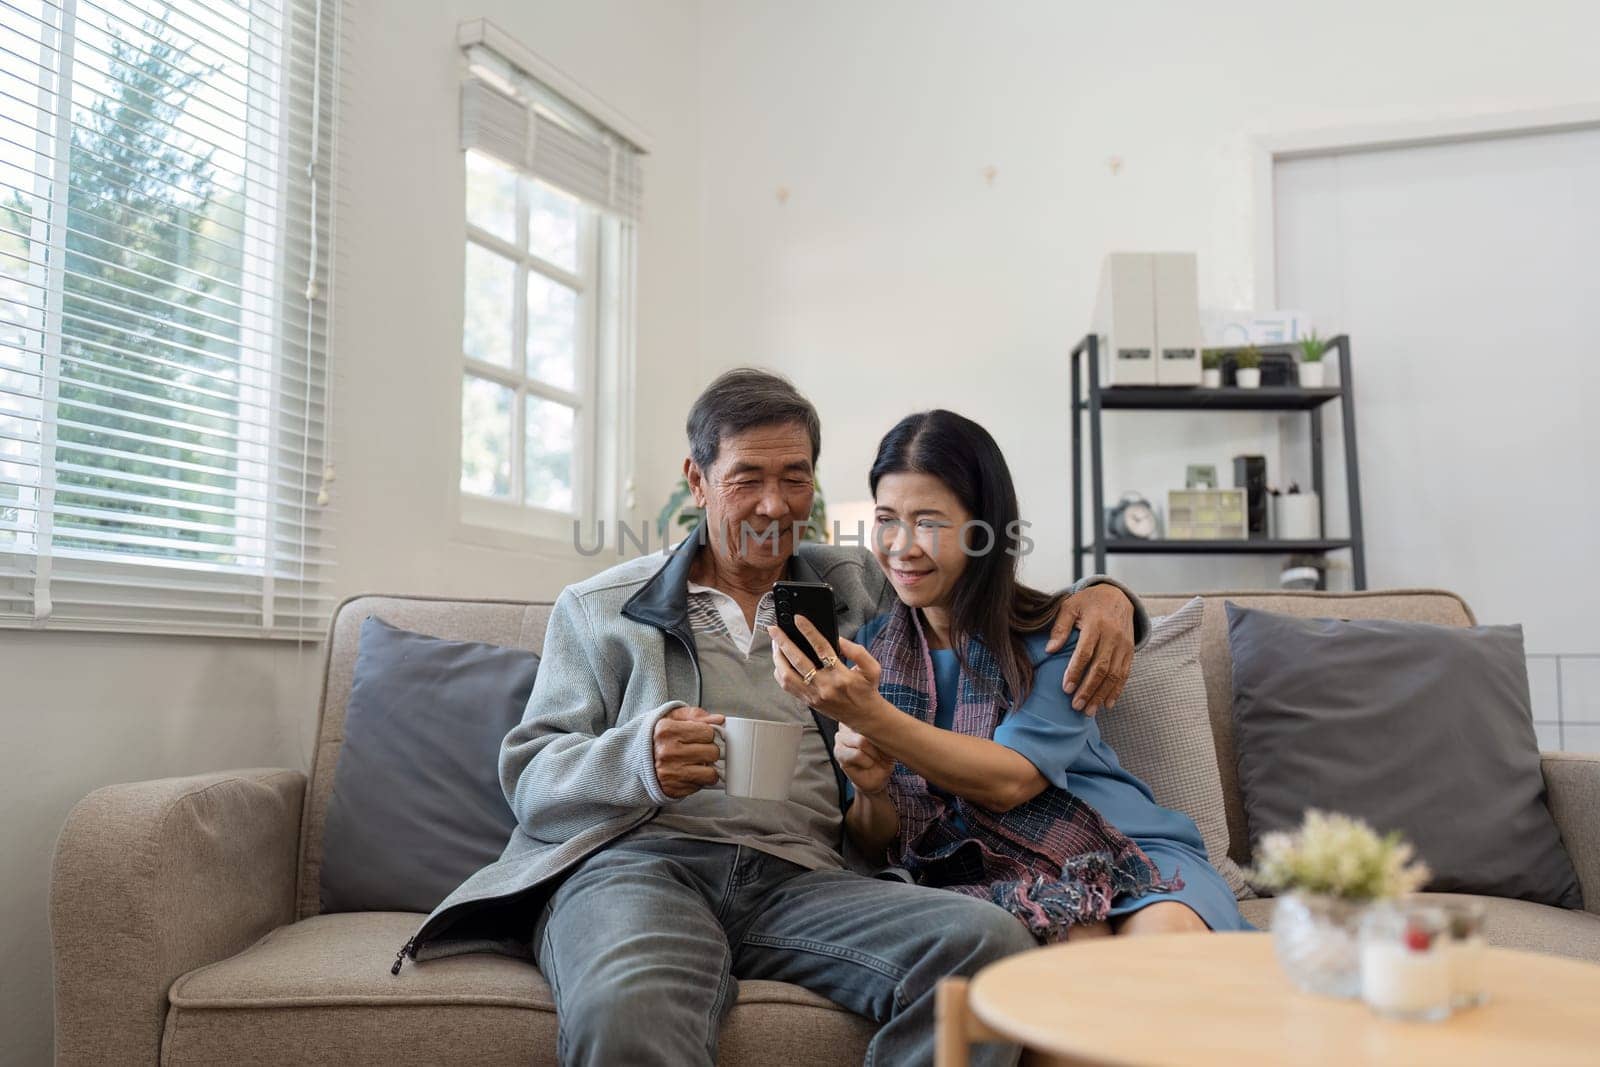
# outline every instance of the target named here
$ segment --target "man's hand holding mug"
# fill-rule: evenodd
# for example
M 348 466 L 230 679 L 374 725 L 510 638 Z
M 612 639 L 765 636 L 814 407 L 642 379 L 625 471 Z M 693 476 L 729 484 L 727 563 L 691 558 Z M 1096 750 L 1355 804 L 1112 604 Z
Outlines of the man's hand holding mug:
M 653 735 L 655 772 L 663 793 L 673 799 L 683 799 L 706 787 L 715 785 L 719 779 L 716 763 L 721 757 L 714 726 L 724 723 L 724 715 L 711 713 L 700 707 L 683 706 L 674 709 L 656 721 Z

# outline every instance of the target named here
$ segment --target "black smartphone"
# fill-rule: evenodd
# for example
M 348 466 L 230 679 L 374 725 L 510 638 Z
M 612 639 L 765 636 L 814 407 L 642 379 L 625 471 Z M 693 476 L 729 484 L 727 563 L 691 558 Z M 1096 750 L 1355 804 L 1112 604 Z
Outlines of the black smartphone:
M 820 662 L 811 645 L 811 639 L 801 632 L 795 622 L 796 616 L 803 616 L 826 638 L 834 655 L 838 656 L 838 638 L 835 603 L 831 586 L 825 583 L 780 580 L 774 584 L 775 611 L 780 629 L 820 668 Z

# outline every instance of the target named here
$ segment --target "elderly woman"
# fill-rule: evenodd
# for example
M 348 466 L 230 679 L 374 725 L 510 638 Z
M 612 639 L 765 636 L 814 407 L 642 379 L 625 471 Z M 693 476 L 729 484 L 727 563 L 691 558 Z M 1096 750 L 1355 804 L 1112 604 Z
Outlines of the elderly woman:
M 1246 929 L 1231 892 L 1208 860 L 1198 830 L 1187 816 L 1157 805 L 1149 788 L 1121 766 L 1090 717 L 1075 709 L 1061 682 L 1079 635 L 1053 654 L 1046 649 L 1054 599 L 1017 582 L 1020 530 L 1014 486 L 999 447 L 981 426 L 952 412 L 938 410 L 907 416 L 883 438 L 869 476 L 876 507 L 873 550 L 899 601 L 839 646 L 851 667 L 831 660 L 821 671 L 776 627 L 771 628 L 776 678 L 784 689 L 840 721 L 834 751 L 854 790 L 845 825 L 855 844 L 871 856 L 886 858 L 919 882 L 989 899 L 1011 911 L 1040 942 L 1092 934 Z M 798 625 L 821 657 L 828 651 L 820 633 L 805 620 Z

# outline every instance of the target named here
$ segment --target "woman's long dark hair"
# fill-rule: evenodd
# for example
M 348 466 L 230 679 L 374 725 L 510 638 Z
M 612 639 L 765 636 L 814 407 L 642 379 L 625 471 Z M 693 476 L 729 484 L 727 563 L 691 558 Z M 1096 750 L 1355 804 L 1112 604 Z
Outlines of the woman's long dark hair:
M 937 409 L 906 416 L 882 438 L 869 475 L 869 487 L 875 499 L 880 479 L 894 473 L 924 473 L 940 480 L 958 499 L 974 521 L 987 524 L 971 530 L 974 551 L 988 541 L 989 551 L 969 552 L 968 563 L 955 588 L 951 609 L 951 640 L 965 669 L 969 666 L 960 650 L 966 638 L 978 638 L 997 659 L 1013 707 L 1023 701 L 1032 686 L 1033 670 L 1023 637 L 1048 628 L 1055 617 L 1059 598 L 1019 583 L 1016 575 L 1022 551 L 1018 504 L 1012 478 L 999 446 L 982 426 L 949 410 Z

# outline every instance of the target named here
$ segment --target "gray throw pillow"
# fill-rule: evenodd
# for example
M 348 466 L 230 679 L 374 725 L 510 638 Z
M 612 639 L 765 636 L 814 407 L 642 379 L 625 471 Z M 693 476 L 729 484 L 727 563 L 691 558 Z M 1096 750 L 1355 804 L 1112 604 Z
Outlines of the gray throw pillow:
M 1463 628 L 1385 620 L 1304 619 L 1227 604 L 1240 789 L 1253 842 L 1268 832 L 1295 829 L 1308 807 L 1361 817 L 1381 832 L 1401 831 L 1434 872 L 1428 890 L 1501 896 L 1581 909 L 1582 898 L 1575 872 L 1546 805 L 1541 760 L 1533 728 L 1521 626 L 1482 626 Z
M 1109 744 L 1123 767 L 1148 784 L 1158 804 L 1189 816 L 1196 823 L 1212 863 L 1238 897 L 1252 896 L 1238 866 L 1228 857 L 1229 839 L 1223 793 L 1209 716 L 1204 679 L 1199 657 L 1204 603 L 1197 596 L 1169 616 L 1153 618 L 1148 639 L 1135 655 L 1128 682 L 1115 707 L 1096 718 L 1103 739 Z
M 529 651 L 473 642 L 451 641 L 406 631 L 369 616 L 363 623 L 341 748 L 325 823 L 320 902 L 324 911 L 392 910 L 428 912 L 472 873 L 499 857 L 516 825 L 498 780 L 498 758 L 502 740 L 522 719 L 540 659 Z

